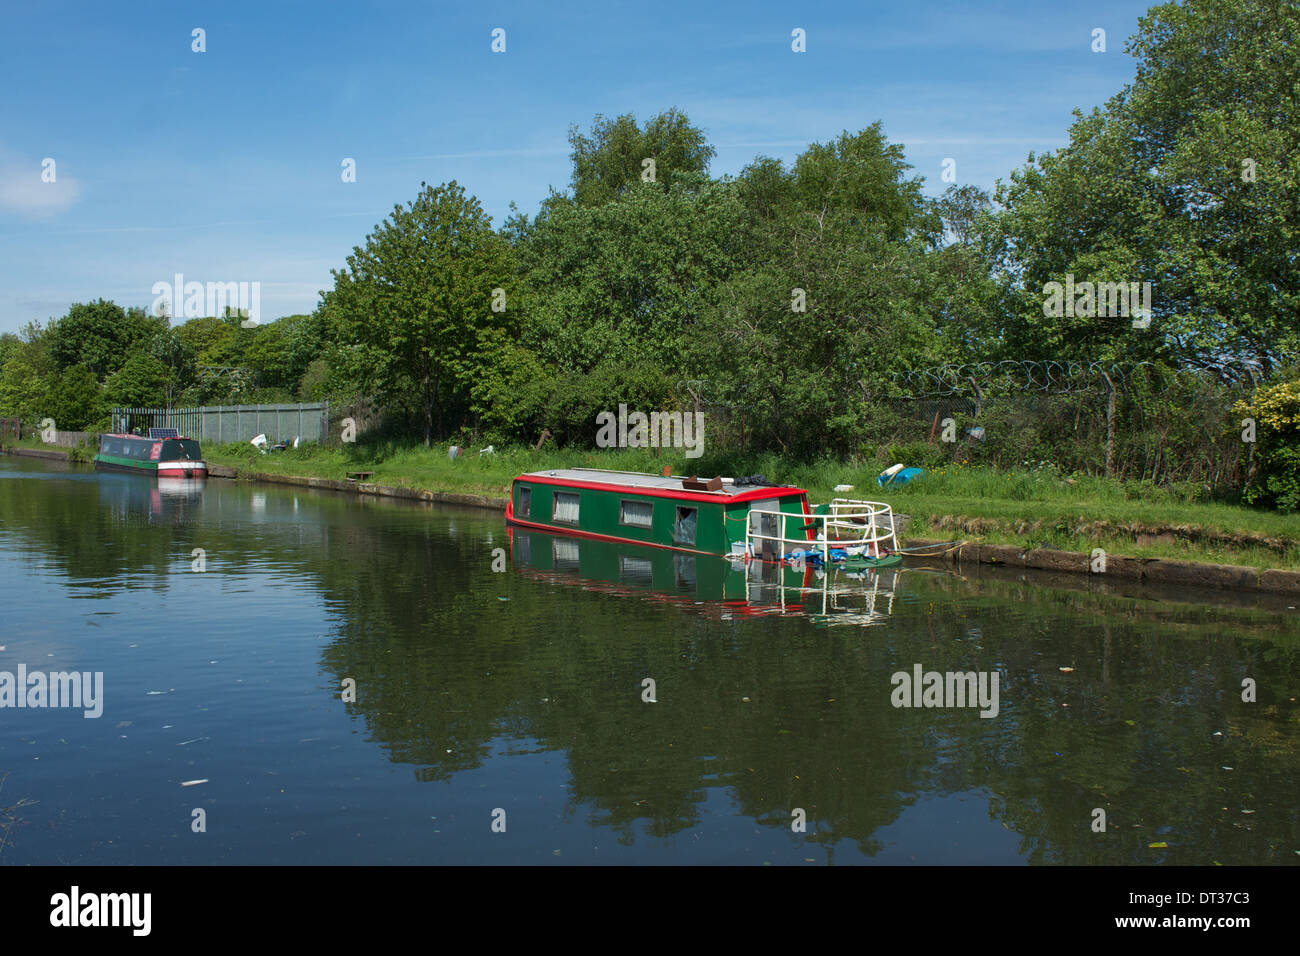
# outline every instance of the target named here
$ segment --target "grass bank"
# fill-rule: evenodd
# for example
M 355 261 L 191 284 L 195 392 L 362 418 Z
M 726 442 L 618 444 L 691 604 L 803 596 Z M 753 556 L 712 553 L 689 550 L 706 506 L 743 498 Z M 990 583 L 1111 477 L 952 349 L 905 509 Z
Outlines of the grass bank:
M 881 489 L 875 482 L 881 463 L 787 462 L 770 455 L 735 460 L 709 456 L 694 461 L 654 450 L 611 449 L 598 451 L 507 448 L 480 457 L 475 449 L 452 461 L 445 445 L 429 448 L 384 444 L 323 448 L 315 446 L 261 454 L 246 444 L 205 447 L 209 461 L 251 471 L 341 479 L 350 471 L 371 471 L 379 484 L 505 497 L 512 478 L 521 472 L 578 466 L 658 473 L 667 464 L 677 473 L 740 475 L 763 474 L 775 481 L 807 488 L 814 502 L 830 500 L 837 484 L 853 484 L 856 489 L 845 496 L 884 500 L 913 519 L 909 537 L 951 539 L 1087 552 L 1097 547 L 1121 555 L 1300 570 L 1300 517 L 1197 499 L 1196 492 L 1082 476 L 1063 476 L 1045 468 L 998 472 L 982 467 L 957 465 L 937 469 L 908 485 Z

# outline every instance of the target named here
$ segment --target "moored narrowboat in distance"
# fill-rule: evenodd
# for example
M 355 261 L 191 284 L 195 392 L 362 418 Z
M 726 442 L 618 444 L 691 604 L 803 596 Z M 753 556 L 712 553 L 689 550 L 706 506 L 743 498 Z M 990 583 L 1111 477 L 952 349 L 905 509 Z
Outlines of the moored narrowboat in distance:
M 175 429 L 150 429 L 150 437 L 126 434 L 101 434 L 99 450 L 94 459 L 95 469 L 124 471 L 151 475 L 163 478 L 192 479 L 207 478 L 207 466 L 203 459 L 199 442 L 179 435 Z
M 524 528 L 696 553 L 725 554 L 776 561 L 832 562 L 851 558 L 877 564 L 900 562 L 889 505 L 840 499 L 810 511 L 805 489 L 773 484 L 758 476 L 747 479 L 714 478 L 709 480 L 594 469 L 576 468 L 523 474 L 514 479 L 506 511 L 507 522 Z

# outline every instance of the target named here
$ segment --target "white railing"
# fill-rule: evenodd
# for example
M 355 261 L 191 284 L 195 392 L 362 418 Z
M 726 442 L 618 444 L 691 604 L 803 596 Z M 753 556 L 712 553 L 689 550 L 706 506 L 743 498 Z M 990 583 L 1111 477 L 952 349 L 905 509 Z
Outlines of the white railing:
M 871 549 L 869 553 L 873 556 L 879 556 L 881 544 L 887 541 L 892 552 L 898 549 L 891 506 L 882 502 L 847 499 L 833 499 L 829 506 L 831 521 L 827 523 L 827 529 L 857 532 L 857 536 L 850 534 L 839 539 L 852 544 L 868 544 Z
M 813 571 L 811 583 L 801 572 L 793 584 L 787 576 L 796 563 L 788 562 L 780 568 L 761 562 L 748 562 L 735 568 L 746 575 L 747 601 L 751 608 L 766 606 L 784 613 L 794 604 L 804 612 L 821 616 L 831 624 L 877 624 L 892 614 L 895 593 L 903 569 L 898 568 L 851 571 L 838 567 L 824 567 Z M 820 613 L 815 607 L 820 596 Z
M 889 505 L 881 502 L 833 499 L 826 514 L 801 514 L 763 509 L 750 509 L 746 519 L 746 554 L 752 557 L 760 555 L 765 542 L 776 542 L 782 562 L 791 549 L 803 551 L 821 551 L 824 563 L 829 564 L 831 550 L 836 549 L 871 557 L 880 557 L 883 545 L 888 544 L 888 550 L 897 550 L 892 511 Z M 763 524 L 775 524 L 777 532 L 763 530 Z

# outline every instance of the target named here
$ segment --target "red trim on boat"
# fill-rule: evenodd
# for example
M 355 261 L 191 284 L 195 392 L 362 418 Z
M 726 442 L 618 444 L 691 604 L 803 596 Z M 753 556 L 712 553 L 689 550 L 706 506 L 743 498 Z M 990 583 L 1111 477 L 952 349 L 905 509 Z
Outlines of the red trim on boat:
M 584 531 L 572 528 L 547 525 L 515 518 L 513 514 L 513 504 L 511 500 L 507 505 L 505 515 L 508 524 L 557 535 L 587 538 L 688 553 L 715 556 L 720 553 L 666 545 Z
M 626 494 L 724 504 L 745 502 L 775 497 L 780 498 L 798 495 L 804 496 L 805 513 L 807 513 L 806 490 L 792 487 L 788 488 L 766 486 L 732 495 L 646 487 L 558 478 L 542 475 L 524 474 L 514 479 L 514 483 L 542 484 L 591 490 L 611 491 Z

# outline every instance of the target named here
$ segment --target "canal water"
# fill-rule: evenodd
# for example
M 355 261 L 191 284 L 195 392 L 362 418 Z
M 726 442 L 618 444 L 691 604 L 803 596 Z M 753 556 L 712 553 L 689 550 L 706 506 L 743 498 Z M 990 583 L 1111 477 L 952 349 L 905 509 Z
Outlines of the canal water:
M 706 864 L 1299 864 L 1300 622 L 1292 599 L 1148 590 L 1118 582 L 918 566 L 861 576 L 763 568 L 531 534 L 510 536 L 499 514 L 220 480 L 192 486 L 0 456 L 0 703 L 5 673 L 89 673 L 100 716 L 72 707 L 0 707 L 0 864 L 683 863 Z

